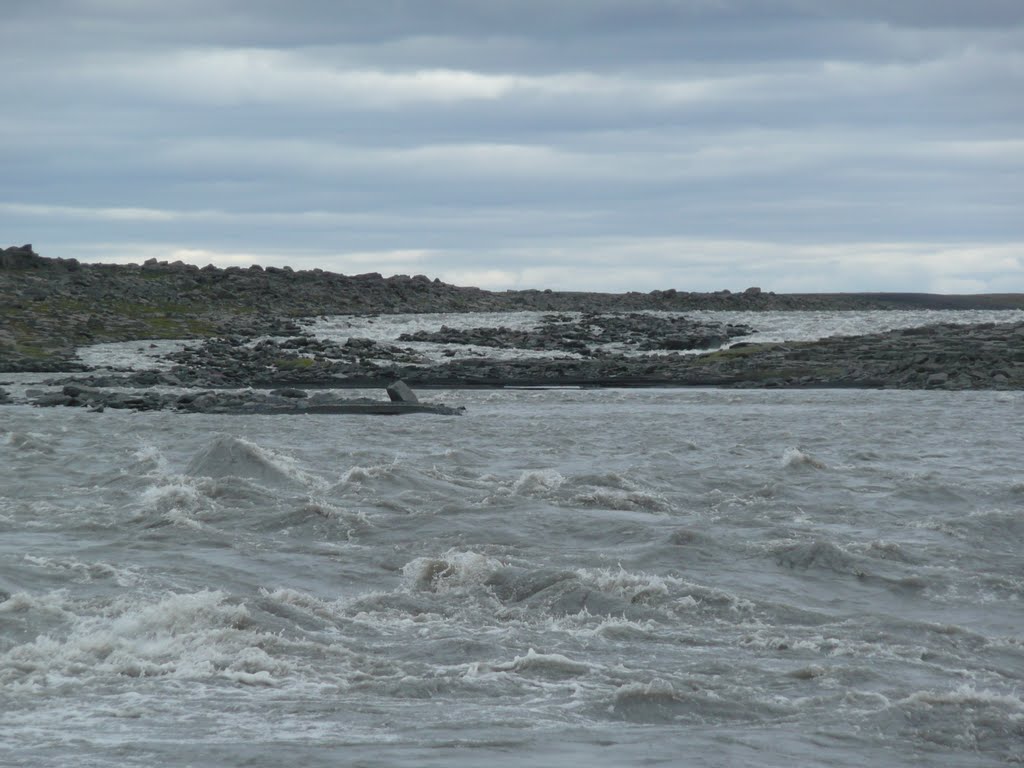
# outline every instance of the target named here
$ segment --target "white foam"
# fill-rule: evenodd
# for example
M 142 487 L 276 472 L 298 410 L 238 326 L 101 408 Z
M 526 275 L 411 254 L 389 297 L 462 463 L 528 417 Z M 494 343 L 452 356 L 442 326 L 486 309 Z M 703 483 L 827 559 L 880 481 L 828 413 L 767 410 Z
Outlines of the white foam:
M 470 551 L 460 551 L 451 549 L 437 557 L 419 557 L 403 566 L 403 574 L 408 585 L 417 589 L 441 592 L 469 585 L 481 584 L 489 576 L 504 565 L 499 560 Z
M 634 621 L 622 617 L 610 616 L 598 617 L 598 624 L 591 630 L 594 635 L 616 642 L 638 642 L 648 641 L 656 635 L 659 626 L 651 621 Z
M 672 589 L 686 583 L 677 577 L 627 571 L 620 564 L 617 569 L 607 568 L 592 569 L 588 568 L 579 569 L 575 572 L 583 582 L 592 584 L 601 591 L 623 597 L 632 602 L 643 602 L 668 597 Z
M 494 671 L 505 672 L 509 671 L 524 674 L 555 675 L 560 677 L 586 675 L 591 669 L 591 665 L 571 659 L 562 654 L 554 653 L 538 653 L 531 647 L 524 656 L 516 656 L 510 661 L 485 665 L 487 669 Z M 471 674 L 478 674 L 480 666 L 476 664 L 476 669 Z
M 319 498 L 311 498 L 302 508 L 303 513 L 314 514 L 327 519 L 339 520 L 349 527 L 348 535 L 351 537 L 355 530 L 373 528 L 371 517 L 364 509 L 352 509 L 339 507 Z
M 785 450 L 781 460 L 781 466 L 793 468 L 800 467 L 808 467 L 816 469 L 827 469 L 826 463 L 811 454 L 796 447 L 790 447 Z
M 194 517 L 183 509 L 173 508 L 163 514 L 163 519 L 172 525 L 183 528 L 188 528 L 194 530 L 202 530 L 206 527 L 202 522 Z
M 55 454 L 55 445 L 56 441 L 52 435 L 34 432 L 8 431 L 4 437 L 3 444 L 12 448 L 21 453 L 51 455 Z
M 661 678 L 656 678 L 647 683 L 626 683 L 616 690 L 608 710 L 609 714 L 618 714 L 643 720 L 657 713 L 672 719 L 674 705 L 680 702 L 679 694 L 671 683 Z M 664 713 L 657 711 L 664 707 L 668 707 L 668 711 Z M 663 719 L 656 716 L 655 719 Z
M 72 581 L 79 583 L 89 583 L 97 580 L 112 579 L 117 585 L 125 587 L 139 583 L 140 577 L 137 571 L 129 567 L 120 567 L 100 561 L 87 563 L 74 558 L 63 558 L 39 556 L 27 554 L 22 557 L 25 563 L 54 572 L 69 575 Z
M 162 452 L 157 446 L 149 444 L 145 444 L 139 446 L 134 452 L 132 457 L 134 461 L 144 464 L 148 464 L 165 471 L 168 465 Z
M 564 484 L 566 478 L 554 469 L 543 469 L 539 470 L 524 470 L 511 486 L 512 493 L 518 495 L 542 495 L 558 489 Z
M 171 482 L 162 485 L 150 486 L 143 491 L 140 498 L 144 505 L 162 513 L 174 510 L 183 511 L 195 511 L 201 506 L 203 499 L 198 489 L 193 484 L 186 482 Z
M 211 482 L 204 478 L 197 478 L 184 475 L 174 475 L 165 470 L 165 460 L 161 455 L 156 468 L 147 475 L 156 483 L 144 489 L 139 496 L 141 504 L 141 516 L 148 518 L 154 513 L 170 524 L 197 530 L 202 529 L 203 525 L 199 518 L 216 504 L 211 497 L 211 488 L 204 487 Z
M 346 484 L 365 484 L 389 476 L 394 470 L 397 465 L 398 459 L 394 458 L 391 462 L 367 466 L 354 465 L 344 472 L 340 478 L 340 482 Z
M 18 613 L 39 612 L 60 616 L 68 615 L 68 596 L 66 590 L 55 590 L 42 594 L 34 594 L 22 591 L 11 594 L 6 600 L 0 601 L 0 614 L 7 613 L 13 614 Z
M 904 715 L 893 720 L 906 723 L 904 732 L 916 739 L 947 749 L 962 749 L 987 754 L 1006 763 L 1023 761 L 1020 736 L 1024 726 L 1024 703 L 1018 693 L 1008 693 L 977 689 L 973 684 L 965 683 L 952 690 L 926 690 L 916 692 L 893 703 L 892 707 Z
M 261 588 L 259 593 L 268 599 L 278 603 L 299 609 L 322 618 L 335 619 L 342 615 L 339 603 L 335 601 L 328 601 L 305 592 L 290 588 L 279 588 L 272 590 Z
M 624 511 L 636 511 L 664 513 L 672 510 L 672 506 L 664 497 L 659 494 L 637 491 L 622 491 L 607 489 L 596 489 L 588 492 L 580 493 L 573 496 L 570 502 L 585 507 L 593 507 Z
M 267 684 L 291 671 L 290 663 L 271 656 L 255 644 L 260 642 L 258 635 L 249 629 L 250 615 L 244 605 L 232 604 L 220 590 L 202 592 L 169 594 L 152 602 L 133 596 L 119 599 L 98 614 L 78 616 L 65 638 L 43 635 L 26 644 L 15 646 L 0 656 L 0 680 L 24 687 L 41 687 L 57 682 L 83 682 L 96 675 L 163 677 L 194 679 L 221 677 L 250 683 Z

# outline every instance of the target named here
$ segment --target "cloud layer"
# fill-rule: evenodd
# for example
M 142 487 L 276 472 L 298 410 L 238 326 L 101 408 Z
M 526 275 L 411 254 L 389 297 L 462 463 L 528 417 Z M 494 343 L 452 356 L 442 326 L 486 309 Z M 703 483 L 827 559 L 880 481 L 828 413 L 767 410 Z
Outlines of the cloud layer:
M 103 0 L 8 2 L 0 12 L 0 99 L 0 162 L 6 182 L 0 197 L 0 226 L 10 242 L 33 241 L 44 254 L 112 261 L 159 257 L 225 265 L 250 261 L 345 271 L 415 272 L 485 287 L 712 290 L 757 284 L 772 290 L 1024 291 L 1024 6 L 1014 0 L 869 2 L 716 0 L 461 1 L 368 3 L 193 0 L 173 4 Z

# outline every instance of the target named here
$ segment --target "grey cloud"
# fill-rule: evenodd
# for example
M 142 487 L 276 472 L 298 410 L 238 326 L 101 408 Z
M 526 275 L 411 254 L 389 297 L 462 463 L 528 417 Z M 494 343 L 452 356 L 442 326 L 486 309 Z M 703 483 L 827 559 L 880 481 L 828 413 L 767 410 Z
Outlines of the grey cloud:
M 25 40 L 36 46 L 52 41 L 102 49 L 111 40 L 128 49 L 158 45 L 221 45 L 283 48 L 349 44 L 373 45 L 411 38 L 528 40 L 543 46 L 550 45 L 590 51 L 589 62 L 636 52 L 605 47 L 609 41 L 644 40 L 640 56 L 685 58 L 686 45 L 673 52 L 667 47 L 672 41 L 696 44 L 704 58 L 723 43 L 730 56 L 742 55 L 743 49 L 753 48 L 762 55 L 768 52 L 759 42 L 777 35 L 785 42 L 799 42 L 782 53 L 797 56 L 804 48 L 816 49 L 823 33 L 849 23 L 925 29 L 1001 29 L 1024 22 L 1024 6 L 1014 0 L 902 0 L 896 3 L 885 0 L 782 0 L 768 4 L 759 0 L 561 0 L 555 4 L 545 0 L 433 0 L 427 5 L 417 0 L 368 3 L 361 0 L 305 0 L 300 4 L 286 4 L 273 0 L 179 0 L 174 3 L 149 2 L 127 3 L 93 0 L 40 0 L 5 4 L 2 12 L 10 41 Z M 25 30 L 37 33 L 29 38 L 20 33 Z M 698 46 L 703 39 L 715 45 Z
M 806 264 L 785 259 L 787 244 L 839 263 L 816 271 L 815 280 L 843 280 L 832 287 L 921 288 L 906 281 L 1001 286 L 1023 281 L 1018 261 L 993 259 L 971 276 L 948 266 L 930 268 L 921 245 L 941 241 L 963 256 L 971 246 L 1017 248 L 1024 238 L 1018 212 L 1024 196 L 1020 126 L 1024 120 L 1024 6 L 1016 2 L 782 2 L 574 0 L 558 3 L 453 1 L 380 3 L 195 0 L 172 4 L 42 0 L 0 8 L 0 100 L 13 107 L 0 114 L 0 162 L 8 181 L 0 201 L 0 228 L 38 243 L 38 230 L 69 253 L 177 252 L 246 255 L 338 268 L 374 253 L 395 269 L 413 257 L 440 275 L 478 275 L 519 285 L 546 277 L 559 281 L 600 252 L 607 264 L 591 274 L 607 288 L 657 287 L 658 276 L 714 282 L 742 274 L 801 286 Z M 911 268 L 845 269 L 842 259 L 863 265 L 851 243 L 896 242 Z M 715 244 L 709 261 L 686 238 Z M 651 248 L 629 249 L 630 238 Z

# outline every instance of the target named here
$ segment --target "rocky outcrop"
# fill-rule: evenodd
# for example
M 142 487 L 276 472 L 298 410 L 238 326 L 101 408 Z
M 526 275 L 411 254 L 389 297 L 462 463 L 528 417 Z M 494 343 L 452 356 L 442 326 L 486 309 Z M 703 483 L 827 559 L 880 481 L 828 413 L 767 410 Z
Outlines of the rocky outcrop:
M 1024 389 L 1024 324 L 988 324 L 970 326 L 945 324 L 859 336 L 826 338 L 819 341 L 757 344 L 741 343 L 729 348 L 698 355 L 621 356 L 612 355 L 591 359 L 523 359 L 510 361 L 489 359 L 456 359 L 431 368 L 406 368 L 390 371 L 415 385 L 448 386 L 686 386 L 777 387 L 877 387 L 911 389 Z
M 585 312 L 578 318 L 562 314 L 545 316 L 537 329 L 515 330 L 503 327 L 491 328 L 455 329 L 443 326 L 437 331 L 422 331 L 399 335 L 398 342 L 425 342 L 553 352 L 571 352 L 586 356 L 609 344 L 640 350 L 691 350 L 717 348 L 733 338 L 753 333 L 752 329 L 746 326 L 700 321 L 681 315 L 655 315 L 639 313 L 611 314 Z
M 294 318 L 341 313 L 468 311 L 488 308 L 488 294 L 475 288 L 458 288 L 422 276 L 340 275 L 317 270 L 297 272 L 287 268 L 200 268 L 189 264 L 148 261 L 141 265 L 81 264 L 77 261 L 42 258 L 27 245 L 0 251 L 0 371 L 75 370 L 74 351 L 78 345 L 148 338 L 199 338 L 219 335 L 256 336 L 300 333 Z
M 0 269 L 14 270 L 37 269 L 47 266 L 47 261 L 35 253 L 31 244 L 27 244 L 20 246 L 12 246 L 0 251 Z M 77 267 L 77 260 L 74 265 Z

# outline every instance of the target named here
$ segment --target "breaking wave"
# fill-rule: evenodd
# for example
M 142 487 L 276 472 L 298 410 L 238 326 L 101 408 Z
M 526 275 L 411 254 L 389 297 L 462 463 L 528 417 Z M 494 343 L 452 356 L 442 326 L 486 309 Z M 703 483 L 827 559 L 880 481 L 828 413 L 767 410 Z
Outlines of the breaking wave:
M 216 478 L 235 477 L 251 479 L 266 485 L 306 485 L 315 484 L 315 478 L 299 469 L 295 460 L 279 452 L 267 449 L 247 440 L 227 435 L 220 435 L 194 455 L 185 470 L 186 475 Z

